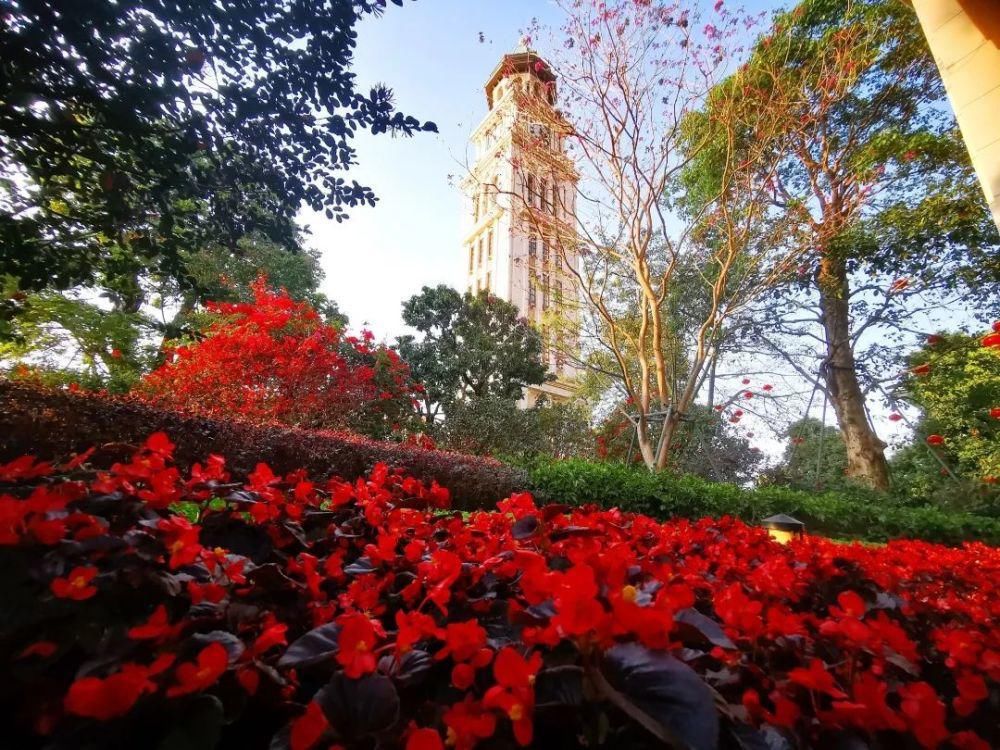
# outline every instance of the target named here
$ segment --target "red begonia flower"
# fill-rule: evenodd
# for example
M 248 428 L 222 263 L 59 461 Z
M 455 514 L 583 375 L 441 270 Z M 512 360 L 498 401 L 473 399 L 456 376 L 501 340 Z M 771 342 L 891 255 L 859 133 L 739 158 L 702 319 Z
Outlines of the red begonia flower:
M 144 693 L 155 691 L 155 685 L 148 681 L 149 673 L 147 669 L 137 664 L 124 664 L 119 672 L 104 678 L 90 676 L 81 678 L 73 682 L 64 700 L 64 705 L 67 712 L 75 715 L 104 721 L 121 716 L 127 713 Z
M 97 588 L 90 583 L 99 573 L 98 568 L 91 566 L 76 566 L 66 576 L 53 579 L 50 584 L 50 588 L 55 597 L 80 601 L 88 599 L 97 594 Z
M 358 612 L 340 616 L 336 621 L 340 628 L 336 660 L 344 667 L 344 672 L 348 677 L 356 679 L 375 670 L 377 660 L 374 652 L 378 641 L 378 635 L 374 626 L 368 617 Z
M 312 700 L 307 706 L 304 713 L 292 721 L 289 738 L 290 750 L 310 750 L 316 743 L 327 729 L 329 724 L 319 704 Z
M 412 731 L 409 735 L 406 743 L 405 750 L 444 750 L 444 746 L 437 731 L 429 728 L 419 728 Z
M 200 651 L 194 663 L 190 662 L 183 663 L 178 666 L 175 674 L 176 684 L 169 688 L 167 692 L 167 697 L 174 697 L 202 691 L 214 684 L 228 668 L 228 654 L 224 646 L 219 643 L 211 643 Z

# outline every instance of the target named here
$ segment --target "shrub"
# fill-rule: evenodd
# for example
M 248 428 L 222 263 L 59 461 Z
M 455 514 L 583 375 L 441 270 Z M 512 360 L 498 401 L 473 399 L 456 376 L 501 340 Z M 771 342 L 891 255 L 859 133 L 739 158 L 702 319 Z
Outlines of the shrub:
M 282 426 L 249 424 L 235 420 L 219 420 L 185 415 L 149 406 L 136 400 L 54 390 L 0 380 L 0 461 L 28 453 L 49 459 L 58 459 L 96 444 L 107 455 L 121 459 L 153 430 L 164 430 L 177 443 L 176 458 L 181 466 L 189 466 L 209 454 L 220 454 L 237 474 L 249 474 L 261 460 L 282 474 L 301 468 L 316 476 L 338 475 L 350 480 L 363 476 L 381 461 L 423 480 L 435 480 L 449 488 L 465 507 L 487 507 L 527 484 L 524 473 L 490 459 L 366 439 L 350 433 L 301 429 Z
M 410 379 L 409 369 L 394 350 L 374 344 L 371 332 L 364 332 L 361 338 L 343 335 L 341 329 L 324 321 L 310 304 L 293 300 L 286 291 L 271 291 L 262 276 L 252 286 L 254 298 L 251 302 L 210 302 L 206 308 L 217 316 L 198 341 L 170 347 L 166 363 L 143 378 L 136 392 L 153 404 L 212 417 L 230 417 L 316 428 L 350 429 L 375 437 L 385 437 L 394 425 L 413 417 L 416 388 Z
M 750 490 L 731 484 L 709 482 L 695 477 L 680 477 L 662 472 L 656 474 L 620 464 L 570 460 L 557 462 L 535 462 L 530 469 L 530 487 L 542 497 L 576 505 L 594 504 L 647 514 L 656 518 L 732 515 L 753 523 L 778 512 L 790 514 L 805 522 L 811 531 L 835 537 L 880 541 L 896 538 L 918 538 L 954 545 L 973 538 L 1000 544 L 1000 519 L 991 518 L 930 507 L 897 507 L 878 503 L 878 498 L 863 492 L 814 493 L 770 486 Z
M 992 706 L 1000 695 L 999 551 L 977 543 L 954 549 L 899 541 L 877 549 L 807 537 L 784 547 L 734 519 L 658 523 L 642 515 L 554 506 L 539 509 L 525 493 L 501 502 L 499 512 L 443 513 L 447 492 L 378 466 L 366 480 L 313 482 L 301 471 L 279 476 L 263 465 L 236 482 L 214 455 L 182 476 L 171 464 L 172 443 L 158 432 L 129 460 L 95 472 L 86 453 L 57 468 L 26 457 L 0 467 L 0 561 L 3 566 L 0 656 L 5 667 L 0 704 L 8 747 L 316 749 L 343 746 L 443 750 L 443 736 L 458 750 L 482 746 L 678 748 L 915 747 L 984 750 L 1000 741 Z

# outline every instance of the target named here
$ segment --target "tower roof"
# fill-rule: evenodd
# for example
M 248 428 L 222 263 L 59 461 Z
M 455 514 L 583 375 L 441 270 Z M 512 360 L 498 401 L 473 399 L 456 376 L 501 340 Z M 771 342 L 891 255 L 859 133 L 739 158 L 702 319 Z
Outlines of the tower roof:
M 493 105 L 493 92 L 496 86 L 505 76 L 517 73 L 529 73 L 545 83 L 556 81 L 556 77 L 547 62 L 533 50 L 528 47 L 527 40 L 522 38 L 521 42 L 513 52 L 504 55 L 491 74 L 485 86 L 488 105 L 491 109 Z

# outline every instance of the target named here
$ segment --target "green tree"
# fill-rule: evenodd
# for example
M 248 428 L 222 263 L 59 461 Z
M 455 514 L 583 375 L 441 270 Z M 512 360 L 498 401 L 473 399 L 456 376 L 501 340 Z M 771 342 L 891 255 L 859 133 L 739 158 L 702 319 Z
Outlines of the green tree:
M 457 403 L 475 399 L 487 399 L 491 410 L 495 402 L 514 402 L 521 398 L 524 387 L 545 382 L 549 378 L 542 360 L 543 341 L 539 333 L 521 316 L 516 306 L 486 292 L 464 295 L 442 284 L 433 288 L 427 287 L 403 304 L 403 321 L 423 334 L 419 340 L 409 335 L 398 338 L 399 353 L 410 366 L 413 378 L 425 388 L 421 401 L 421 410 L 428 425 L 432 425 L 442 414 L 451 417 Z
M 847 449 L 847 476 L 881 490 L 890 486 L 884 444 L 871 425 L 865 400 L 912 340 L 910 333 L 938 311 L 963 305 L 984 314 L 997 302 L 998 240 L 948 104 L 941 80 L 912 8 L 902 0 L 807 0 L 776 16 L 773 30 L 756 44 L 749 61 L 716 92 L 702 122 L 711 122 L 715 107 L 737 98 L 756 109 L 759 121 L 742 134 L 751 143 L 759 127 L 772 133 L 777 123 L 786 133 L 779 170 L 758 177 L 770 190 L 773 210 L 792 222 L 786 241 L 800 245 L 801 259 L 775 294 L 756 307 L 752 340 L 763 354 L 775 357 L 827 392 Z M 690 167 L 690 185 L 706 190 L 723 178 L 709 154 Z
M 1000 413 L 995 411 L 1000 405 L 1000 348 L 982 346 L 979 338 L 962 334 L 939 334 L 909 358 L 910 374 L 902 385 L 901 396 L 920 409 L 923 415 L 915 431 L 915 441 L 926 443 L 931 435 L 940 436 L 942 443 L 930 446 L 958 476 L 975 482 L 996 483 L 1000 480 Z
M 751 440 L 739 434 L 726 423 L 715 410 L 700 404 L 693 404 L 673 436 L 673 445 L 669 447 L 670 463 L 665 467 L 676 474 L 697 476 L 708 480 L 741 484 L 749 483 L 758 472 L 763 459 L 761 451 L 751 444 Z M 622 416 L 622 408 L 613 413 L 598 429 L 598 452 L 606 459 L 636 462 L 641 460 L 637 453 L 630 422 Z
M 788 441 L 780 463 L 766 472 L 763 478 L 765 483 L 782 485 L 805 490 L 826 490 L 844 487 L 846 479 L 847 457 L 846 447 L 840 431 L 837 427 L 823 424 L 819 419 L 806 417 L 791 424 L 786 433 Z
M 440 431 L 440 445 L 459 452 L 522 459 L 543 456 L 554 458 L 587 457 L 593 453 L 594 437 L 589 424 L 589 416 L 584 406 L 576 403 L 550 403 L 542 397 L 531 408 L 520 408 L 516 401 L 496 395 L 488 395 L 481 397 L 475 396 L 452 403 Z
M 24 292 L 95 284 L 109 291 L 118 310 L 135 313 L 143 300 L 143 277 L 153 275 L 186 283 L 182 253 L 214 242 L 229 247 L 251 231 L 264 231 L 274 242 L 292 242 L 295 215 L 303 203 L 342 221 L 348 207 L 374 203 L 373 191 L 341 176 L 356 158 L 350 140 L 359 129 L 407 134 L 436 128 L 395 111 L 389 88 L 358 91 L 350 68 L 358 23 L 364 16 L 381 13 L 385 3 L 363 0 L 308 1 L 292 3 L 207 3 L 197 0 L 76 3 L 70 0 L 40 0 L 6 5 L 0 32 L 0 161 L 5 177 L 0 186 L 0 274 L 14 278 Z M 14 314 L 20 308 L 8 297 L 4 312 Z
M 0 337 L 0 369 L 13 377 L 38 381 L 51 385 L 74 384 L 89 390 L 102 389 L 120 393 L 129 390 L 155 359 L 155 346 L 150 345 L 151 324 L 148 318 L 140 314 L 103 309 L 93 302 L 71 294 L 44 291 L 29 295 L 22 301 L 22 313 L 14 319 L 8 337 Z

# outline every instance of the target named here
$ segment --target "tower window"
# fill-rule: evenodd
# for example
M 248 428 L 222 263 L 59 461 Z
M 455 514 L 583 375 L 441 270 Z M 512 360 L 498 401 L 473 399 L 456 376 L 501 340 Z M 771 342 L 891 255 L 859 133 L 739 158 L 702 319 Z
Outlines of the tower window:
M 481 268 L 483 264 L 483 239 L 481 235 L 477 242 L 478 252 L 478 264 Z
M 563 269 L 563 260 L 561 252 L 557 250 L 555 253 L 555 265 L 557 269 Z
M 528 173 L 526 182 L 527 186 L 527 194 L 526 198 L 529 206 L 534 206 L 536 202 L 536 191 L 534 175 Z
M 469 245 L 469 273 L 472 274 L 474 267 L 474 257 L 475 253 L 473 245 Z
M 485 282 L 485 288 L 488 292 L 492 290 L 491 283 L 491 273 L 487 271 Z
M 545 211 L 549 210 L 549 194 L 548 181 L 544 179 L 540 181 L 540 208 Z
M 542 309 L 547 310 L 549 306 L 550 289 L 549 284 L 549 275 L 544 273 L 542 283 Z
M 493 255 L 493 233 L 492 229 L 488 231 L 487 238 L 487 247 L 488 259 L 492 261 Z
M 563 302 L 563 285 L 561 281 L 557 281 L 555 287 L 555 302 L 557 306 L 561 306 Z
M 528 306 L 532 308 L 536 305 L 537 291 L 534 281 L 529 281 L 528 292 Z
M 537 237 L 533 236 L 530 236 L 528 242 L 528 252 L 530 258 L 535 258 L 537 254 Z
M 547 265 L 549 262 L 549 258 L 550 252 L 548 239 L 543 237 L 542 244 L 542 259 L 543 265 Z

